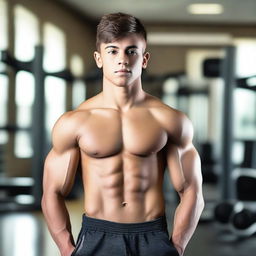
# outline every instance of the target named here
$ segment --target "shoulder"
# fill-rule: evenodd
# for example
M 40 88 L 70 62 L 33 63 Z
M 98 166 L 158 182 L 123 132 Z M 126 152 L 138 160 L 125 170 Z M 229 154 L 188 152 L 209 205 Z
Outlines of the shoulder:
M 56 151 L 62 152 L 64 151 L 78 146 L 79 130 L 83 122 L 89 114 L 88 111 L 74 110 L 73 111 L 69 111 L 64 113 L 58 118 L 53 127 L 52 132 L 52 144 Z
M 100 94 L 99 94 L 83 102 L 75 109 L 71 111 L 67 111 L 60 116 L 55 123 L 52 130 L 52 141 L 53 147 L 61 149 L 65 148 L 65 149 L 78 146 L 78 142 L 80 135 L 80 128 L 85 124 L 87 119 L 88 119 L 92 112 L 91 110 L 96 108 L 100 103 Z
M 184 122 L 187 118 L 188 119 L 186 115 L 182 112 L 166 104 L 159 99 L 151 95 L 149 95 L 148 98 L 149 98 L 148 102 L 148 106 L 147 106 L 149 110 L 152 114 L 165 128 L 169 127 L 171 123 L 172 125 Z
M 57 132 L 59 132 L 62 130 L 68 132 L 66 131 L 77 129 L 79 124 L 88 116 L 89 116 L 89 111 L 79 109 L 75 109 L 77 110 L 68 111 L 64 113 L 59 117 L 55 123 L 53 128 L 53 132 L 59 131 Z
M 176 144 L 181 145 L 186 144 L 192 142 L 193 136 L 193 126 L 191 121 L 187 116 L 186 114 L 181 111 L 178 110 L 167 105 L 160 100 L 156 98 L 153 100 L 155 101 L 149 109 L 152 114 L 154 117 L 159 123 L 163 129 L 167 132 L 169 139 L 170 140 Z

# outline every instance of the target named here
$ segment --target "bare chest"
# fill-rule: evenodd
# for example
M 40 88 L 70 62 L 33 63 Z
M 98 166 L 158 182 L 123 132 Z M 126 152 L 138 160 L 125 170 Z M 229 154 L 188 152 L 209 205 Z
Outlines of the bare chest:
M 164 130 L 150 113 L 149 111 L 136 111 L 126 114 L 121 114 L 116 111 L 100 111 L 98 112 L 93 112 L 79 131 L 80 136 L 79 143 L 79 147 L 83 152 L 92 157 L 106 157 L 118 154 L 125 150 L 131 154 L 142 156 L 146 156 L 159 151 L 163 148 L 167 141 L 167 136 Z

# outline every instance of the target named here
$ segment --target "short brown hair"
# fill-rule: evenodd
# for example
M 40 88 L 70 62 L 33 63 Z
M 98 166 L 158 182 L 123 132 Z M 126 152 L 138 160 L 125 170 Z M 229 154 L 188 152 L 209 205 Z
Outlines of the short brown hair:
M 134 33 L 140 35 L 146 42 L 147 40 L 147 34 L 145 29 L 139 19 L 131 15 L 122 13 L 118 12 L 120 13 L 114 13 L 106 15 L 105 15 L 101 18 L 100 22 L 97 27 L 96 45 L 96 49 L 99 51 L 101 42 L 102 43 L 109 43 L 115 41 L 128 35 Z

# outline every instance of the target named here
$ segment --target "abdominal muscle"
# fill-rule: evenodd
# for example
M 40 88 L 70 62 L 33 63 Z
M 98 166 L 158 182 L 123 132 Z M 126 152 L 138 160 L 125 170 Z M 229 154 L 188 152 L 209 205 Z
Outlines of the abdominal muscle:
M 82 153 L 82 170 L 85 194 L 84 205 L 86 215 L 90 217 L 112 221 L 126 223 L 150 221 L 164 215 L 165 210 L 164 203 L 164 199 L 162 191 L 163 177 L 163 167 L 160 171 L 157 161 L 157 154 L 152 154 L 148 156 L 144 157 L 135 156 L 128 153 L 124 153 L 105 158 L 94 158 Z

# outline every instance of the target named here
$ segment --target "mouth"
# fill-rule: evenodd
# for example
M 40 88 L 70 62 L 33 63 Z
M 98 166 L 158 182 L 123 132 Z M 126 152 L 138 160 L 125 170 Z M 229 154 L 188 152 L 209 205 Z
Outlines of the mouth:
M 131 72 L 131 71 L 127 69 L 122 69 L 115 71 L 115 73 L 124 74 L 132 73 Z

